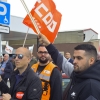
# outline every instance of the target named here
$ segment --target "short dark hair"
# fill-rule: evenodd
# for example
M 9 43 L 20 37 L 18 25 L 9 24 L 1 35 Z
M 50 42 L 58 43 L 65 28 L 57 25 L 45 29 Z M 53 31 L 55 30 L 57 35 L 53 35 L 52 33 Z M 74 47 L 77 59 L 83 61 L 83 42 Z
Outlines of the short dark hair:
M 47 47 L 45 45 L 41 44 L 39 44 L 38 47 L 37 52 L 39 48 L 40 47 Z
M 45 45 L 41 44 L 40 45 L 39 43 L 38 48 L 41 47 L 47 47 Z
M 91 56 L 92 56 L 96 59 L 94 60 L 97 60 L 97 51 L 95 47 L 93 45 L 89 44 L 81 44 L 77 45 L 74 49 L 75 50 L 83 50 Z

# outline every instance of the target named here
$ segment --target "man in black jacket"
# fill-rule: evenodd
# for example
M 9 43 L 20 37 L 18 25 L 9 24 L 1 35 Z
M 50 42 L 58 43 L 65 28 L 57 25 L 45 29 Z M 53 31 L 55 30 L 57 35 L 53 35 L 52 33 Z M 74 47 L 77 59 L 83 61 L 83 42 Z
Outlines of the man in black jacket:
M 69 87 L 68 85 L 67 92 L 64 94 L 66 94 L 64 99 L 62 100 L 100 100 L 100 61 L 97 60 L 97 52 L 96 48 L 92 45 L 88 44 L 81 44 L 77 46 L 74 49 L 73 59 L 75 60 L 73 62 L 74 66 L 74 70 L 71 75 L 71 76 L 72 82 L 71 80 Z M 55 58 L 54 60 L 54 56 L 52 59 L 55 61 L 57 61 L 57 56 L 58 58 L 59 53 L 56 52 L 58 52 L 57 49 L 54 48 L 50 42 L 43 34 L 39 34 L 39 39 L 40 43 L 41 43 L 47 46 L 48 47 L 46 47 L 49 53 L 49 54 L 53 55 L 51 57 L 56 54 L 57 54 Z M 63 62 L 62 68 L 63 67 L 68 70 L 64 70 L 65 72 L 65 73 L 69 71 L 68 67 L 67 69 L 68 62 L 66 60 L 66 67 Z
M 42 87 L 41 82 L 39 78 L 33 71 L 30 66 L 28 66 L 30 61 L 31 55 L 30 51 L 27 48 L 21 47 L 17 49 L 15 54 L 13 56 L 15 60 L 15 64 L 17 69 L 16 72 L 15 70 L 11 78 L 11 82 L 10 87 L 9 89 L 2 79 L 1 77 L 0 80 L 0 89 L 3 94 L 2 93 L 3 99 L 4 100 L 39 100 L 41 99 L 42 91 Z
M 72 60 L 70 52 L 66 52 L 65 54 L 65 58 L 72 64 L 73 64 L 73 58 Z

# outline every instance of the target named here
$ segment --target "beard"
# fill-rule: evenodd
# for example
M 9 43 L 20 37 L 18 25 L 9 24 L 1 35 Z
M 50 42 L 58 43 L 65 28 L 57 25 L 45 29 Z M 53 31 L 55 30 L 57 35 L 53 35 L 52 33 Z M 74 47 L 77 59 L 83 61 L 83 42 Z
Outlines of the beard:
M 47 63 L 48 61 L 48 59 L 42 60 L 43 59 L 39 59 L 39 62 L 43 64 Z
M 79 73 L 84 71 L 90 67 L 88 66 L 90 66 L 88 62 L 86 63 L 82 66 L 77 66 L 79 65 L 74 64 L 74 72 L 75 72 Z

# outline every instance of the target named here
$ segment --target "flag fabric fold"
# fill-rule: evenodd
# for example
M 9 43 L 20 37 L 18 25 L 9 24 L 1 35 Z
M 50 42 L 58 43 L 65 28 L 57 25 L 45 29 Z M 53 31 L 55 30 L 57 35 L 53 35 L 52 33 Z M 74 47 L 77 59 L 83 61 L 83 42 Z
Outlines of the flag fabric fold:
M 59 11 L 57 11 L 55 3 L 51 0 L 38 0 L 35 4 L 33 8 L 30 13 L 32 14 L 32 16 L 36 23 L 41 33 L 45 35 L 49 40 L 50 42 L 54 42 L 54 41 L 56 37 L 60 26 L 61 20 L 62 15 L 61 14 Z M 27 14 L 23 21 L 24 24 L 33 29 L 33 31 L 37 34 L 38 34 L 34 26 L 31 21 L 31 20 Z

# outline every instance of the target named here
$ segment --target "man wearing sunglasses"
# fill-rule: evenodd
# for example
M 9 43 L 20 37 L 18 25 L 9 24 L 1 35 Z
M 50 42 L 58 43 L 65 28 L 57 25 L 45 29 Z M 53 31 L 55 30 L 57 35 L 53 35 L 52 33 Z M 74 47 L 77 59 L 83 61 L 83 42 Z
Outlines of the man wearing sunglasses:
M 40 45 L 39 45 L 37 54 L 39 62 L 38 63 L 33 65 L 32 67 L 35 73 L 36 72 L 40 78 L 42 82 L 42 89 L 43 91 L 41 100 L 62 100 L 62 77 L 60 72 L 56 66 L 56 65 L 51 62 L 51 57 L 48 52 L 46 48 L 44 47 L 46 46 Z
M 30 60 L 31 56 L 31 55 L 30 51 L 27 48 L 21 47 L 17 49 L 15 54 L 13 56 L 14 60 L 15 58 L 15 63 L 17 70 L 14 71 L 12 75 L 11 80 L 10 88 L 7 87 L 7 86 L 2 79 L 1 77 L 0 80 L 0 89 L 3 94 L 2 93 L 3 99 L 4 100 L 39 100 L 41 99 L 42 91 L 42 87 L 41 82 L 39 78 L 33 71 L 29 65 Z

